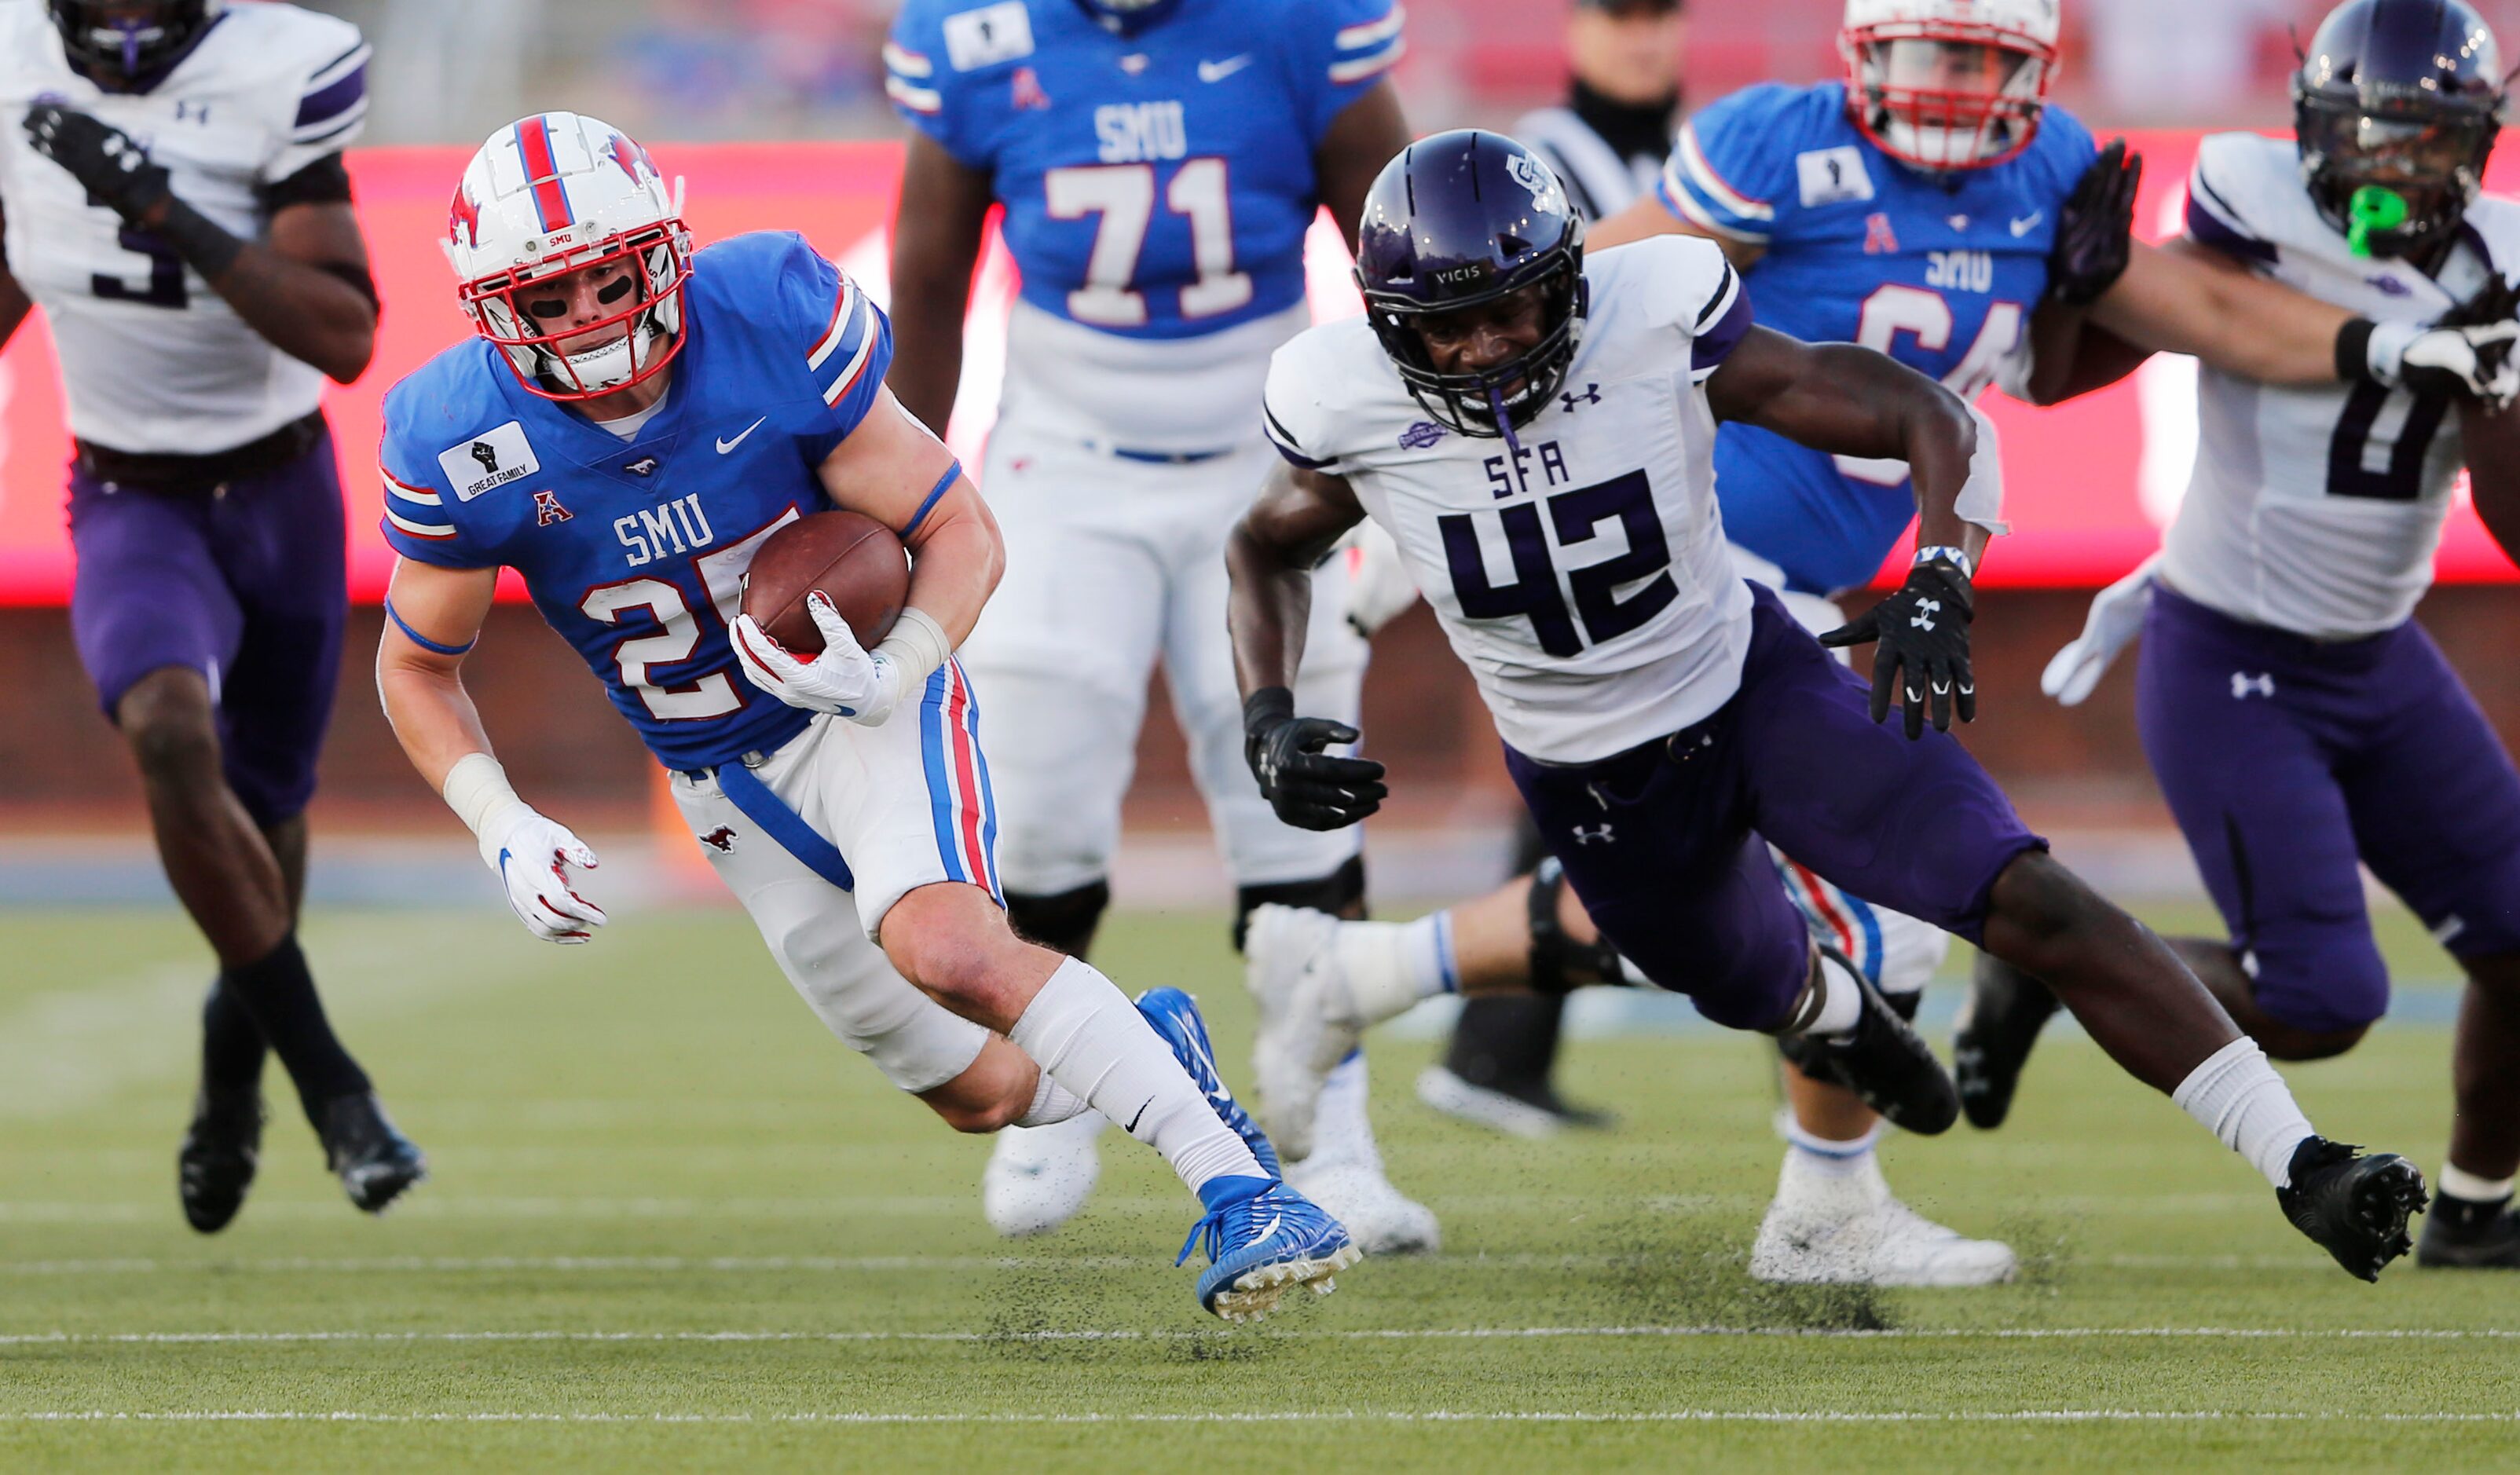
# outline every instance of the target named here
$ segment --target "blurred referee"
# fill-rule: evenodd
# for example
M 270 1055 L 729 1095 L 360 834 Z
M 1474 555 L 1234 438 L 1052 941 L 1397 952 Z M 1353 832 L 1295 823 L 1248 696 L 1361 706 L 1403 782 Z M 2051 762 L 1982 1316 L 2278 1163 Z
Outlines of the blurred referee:
M 1682 104 L 1679 78 L 1684 27 L 1682 0 L 1577 0 L 1565 28 L 1571 91 L 1565 104 L 1529 112 L 1514 125 L 1513 136 L 1537 150 L 1553 165 L 1579 211 L 1596 222 L 1618 212 L 1651 187 L 1669 152 Z M 1565 1102 L 1550 1080 L 1558 1045 L 1565 995 L 1478 997 L 1465 1003 L 1446 1061 L 1423 1072 L 1418 1087 L 1424 1103 L 1461 1119 L 1524 1136 L 1544 1136 L 1563 1126 L 1608 1126 L 1609 1114 Z M 1525 820 L 1515 873 L 1528 872 L 1544 856 L 1538 837 Z

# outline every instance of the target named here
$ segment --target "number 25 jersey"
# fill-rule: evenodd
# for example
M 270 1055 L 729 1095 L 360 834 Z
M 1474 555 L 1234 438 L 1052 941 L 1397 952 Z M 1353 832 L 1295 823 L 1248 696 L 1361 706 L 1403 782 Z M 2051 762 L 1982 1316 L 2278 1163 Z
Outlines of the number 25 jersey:
M 0 0 L 0 204 L 5 204 L 8 269 L 43 310 L 59 354 L 70 433 L 81 440 L 128 452 L 204 455 L 248 443 L 317 409 L 325 380 L 322 372 L 279 350 L 238 316 L 160 238 L 126 227 L 61 166 L 33 152 L 20 123 L 33 103 L 52 99 L 125 131 L 167 170 L 176 196 L 244 240 L 260 240 L 268 224 L 263 192 L 352 142 L 365 118 L 368 49 L 355 26 L 335 18 L 280 3 L 233 6 L 157 84 L 140 92 L 105 92 L 70 66 L 43 6 L 28 0 Z
M 2431 583 L 2435 553 L 2464 451 L 2451 401 L 2369 384 L 2286 387 L 2263 384 L 2200 366 L 2198 451 L 2188 489 L 2166 538 L 2162 573 L 2181 594 L 2236 618 L 2327 640 L 2367 636 L 2402 625 Z M 2205 139 L 2189 182 L 2186 233 L 2284 285 L 2375 320 L 2431 322 L 2486 286 L 2492 272 L 2520 277 L 2520 204 L 2498 199 L 2477 199 L 2448 257 L 2431 277 L 2407 261 L 2358 258 L 2306 194 L 2293 140 L 2234 132 Z
M 1657 237 L 1587 255 L 1590 314 L 1561 392 L 1511 438 L 1462 436 L 1440 427 L 1407 390 L 1365 318 L 1319 325 L 1275 355 L 1266 389 L 1266 432 L 1289 463 L 1343 477 L 1395 544 L 1511 748 L 1545 763 L 1592 763 L 1709 717 L 1735 693 L 1748 644 L 1751 595 L 1732 564 L 1714 494 L 1716 423 L 1702 386 L 1752 326 L 1747 295 L 1718 247 L 1702 238 Z
M 906 0 L 885 50 L 888 93 L 905 118 L 967 167 L 986 174 L 1004 210 L 1004 238 L 1021 273 L 1021 295 L 1010 326 L 1002 420 L 1127 449 L 1205 453 L 1249 442 L 1269 353 L 1304 325 L 1304 240 L 1320 205 L 1313 158 L 1333 118 L 1396 63 L 1403 49 L 1399 0 L 1192 0 L 1131 36 L 1107 32 L 1073 0 Z

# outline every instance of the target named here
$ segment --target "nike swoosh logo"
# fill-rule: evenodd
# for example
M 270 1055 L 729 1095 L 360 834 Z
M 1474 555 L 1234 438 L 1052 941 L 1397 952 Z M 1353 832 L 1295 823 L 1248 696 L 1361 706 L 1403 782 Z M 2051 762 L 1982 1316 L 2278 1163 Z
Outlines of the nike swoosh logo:
M 1124 1129 L 1126 1133 L 1133 1136 L 1147 1109 L 1152 1105 L 1152 1097 L 1148 1102 L 1143 1104 Z
M 715 443 L 717 452 L 722 455 L 729 453 L 742 444 L 766 420 L 766 416 L 758 419 L 732 439 L 718 439 Z
M 1253 59 L 1249 54 L 1242 54 L 1218 62 L 1200 61 L 1196 72 L 1203 83 L 1219 82 L 1249 66 Z
M 1246 1247 L 1264 1243 L 1278 1232 L 1282 1225 L 1283 1215 L 1273 1215 L 1272 1220 L 1246 1242 Z
M 2044 218 L 2044 210 L 2034 212 L 2027 217 L 2015 218 L 2009 222 L 2010 233 L 2016 238 L 2024 237 L 2037 228 Z

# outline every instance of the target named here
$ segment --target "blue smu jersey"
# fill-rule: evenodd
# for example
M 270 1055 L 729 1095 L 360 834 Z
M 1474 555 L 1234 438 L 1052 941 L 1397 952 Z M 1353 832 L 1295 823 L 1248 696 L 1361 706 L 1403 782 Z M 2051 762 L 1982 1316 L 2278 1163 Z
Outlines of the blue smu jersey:
M 858 288 L 791 232 L 739 235 L 697 253 L 684 292 L 685 342 L 656 414 L 629 440 L 522 386 L 500 349 L 476 336 L 444 351 L 387 392 L 382 447 L 385 537 L 402 557 L 448 567 L 516 567 L 547 621 L 580 652 L 652 751 L 670 769 L 707 768 L 781 746 L 805 727 L 810 716 L 753 688 L 738 670 L 728 636 L 752 554 L 775 527 L 831 505 L 815 469 L 875 406 L 891 354 L 888 321 Z
M 1397 62 L 1404 48 L 1400 0 L 1186 0 L 1178 12 L 1127 38 L 1104 30 L 1073 0 L 906 0 L 886 46 L 887 91 L 904 116 L 966 166 L 990 174 L 1025 300 L 1049 313 L 1102 331 L 1154 339 L 1197 336 L 1285 310 L 1304 299 L 1303 243 L 1319 206 L 1313 156 L 1331 120 Z
M 1764 325 L 1807 341 L 1852 341 L 1878 349 L 1972 399 L 1998 377 L 2044 293 L 2056 215 L 2094 156 L 2090 132 L 2060 107 L 2048 106 L 2029 149 L 1993 168 L 1936 175 L 1901 164 L 1865 138 L 1849 115 L 1842 82 L 1803 88 L 1764 85 L 1729 97 L 1694 116 L 1680 135 L 1656 191 L 1665 207 L 1697 229 L 1765 249 L 1746 277 Z M 1818 594 L 1859 585 L 1871 579 L 1914 514 L 1904 466 L 1830 457 L 1748 425 L 1726 424 L 1715 454 L 1720 505 L 1732 540 L 1784 568 L 1790 588 Z

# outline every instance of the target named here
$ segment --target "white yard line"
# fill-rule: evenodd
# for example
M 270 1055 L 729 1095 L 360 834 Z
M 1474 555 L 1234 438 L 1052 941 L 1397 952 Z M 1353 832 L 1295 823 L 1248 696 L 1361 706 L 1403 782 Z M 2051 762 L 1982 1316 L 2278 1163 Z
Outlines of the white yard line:
M 562 1329 L 431 1331 L 323 1330 L 0 1334 L 0 1346 L 79 1346 L 350 1343 L 359 1344 L 577 1343 L 984 1343 L 1195 1340 L 1234 1334 L 1228 1327 L 1203 1330 L 887 1331 L 741 1330 L 601 1331 Z M 1859 1340 L 1958 1340 L 2200 1339 L 2388 1341 L 2520 1340 L 2520 1330 L 2441 1328 L 2354 1328 L 2167 1326 L 2138 1327 L 1805 1329 L 1688 1325 L 1350 1329 L 1291 1328 L 1261 1333 L 1274 1339 L 1363 1341 L 1457 1341 L 1542 1339 L 1670 1339 L 1765 1337 Z
M 2351 1411 L 2155 1410 L 2097 1408 L 1967 1411 L 1914 1410 L 1855 1411 L 1682 1409 L 1672 1410 L 1332 1410 L 1035 1413 L 985 1411 L 930 1413 L 859 1411 L 816 1411 L 762 1414 L 650 1411 L 518 1411 L 375 1412 L 352 1410 L 71 1410 L 0 1413 L 0 1423 L 196 1423 L 200 1422 L 631 1424 L 646 1425 L 1001 1425 L 1386 1423 L 1684 1424 L 1688 1423 L 1809 1424 L 2182 1422 L 2520 1423 L 2520 1413 L 2504 1411 Z

